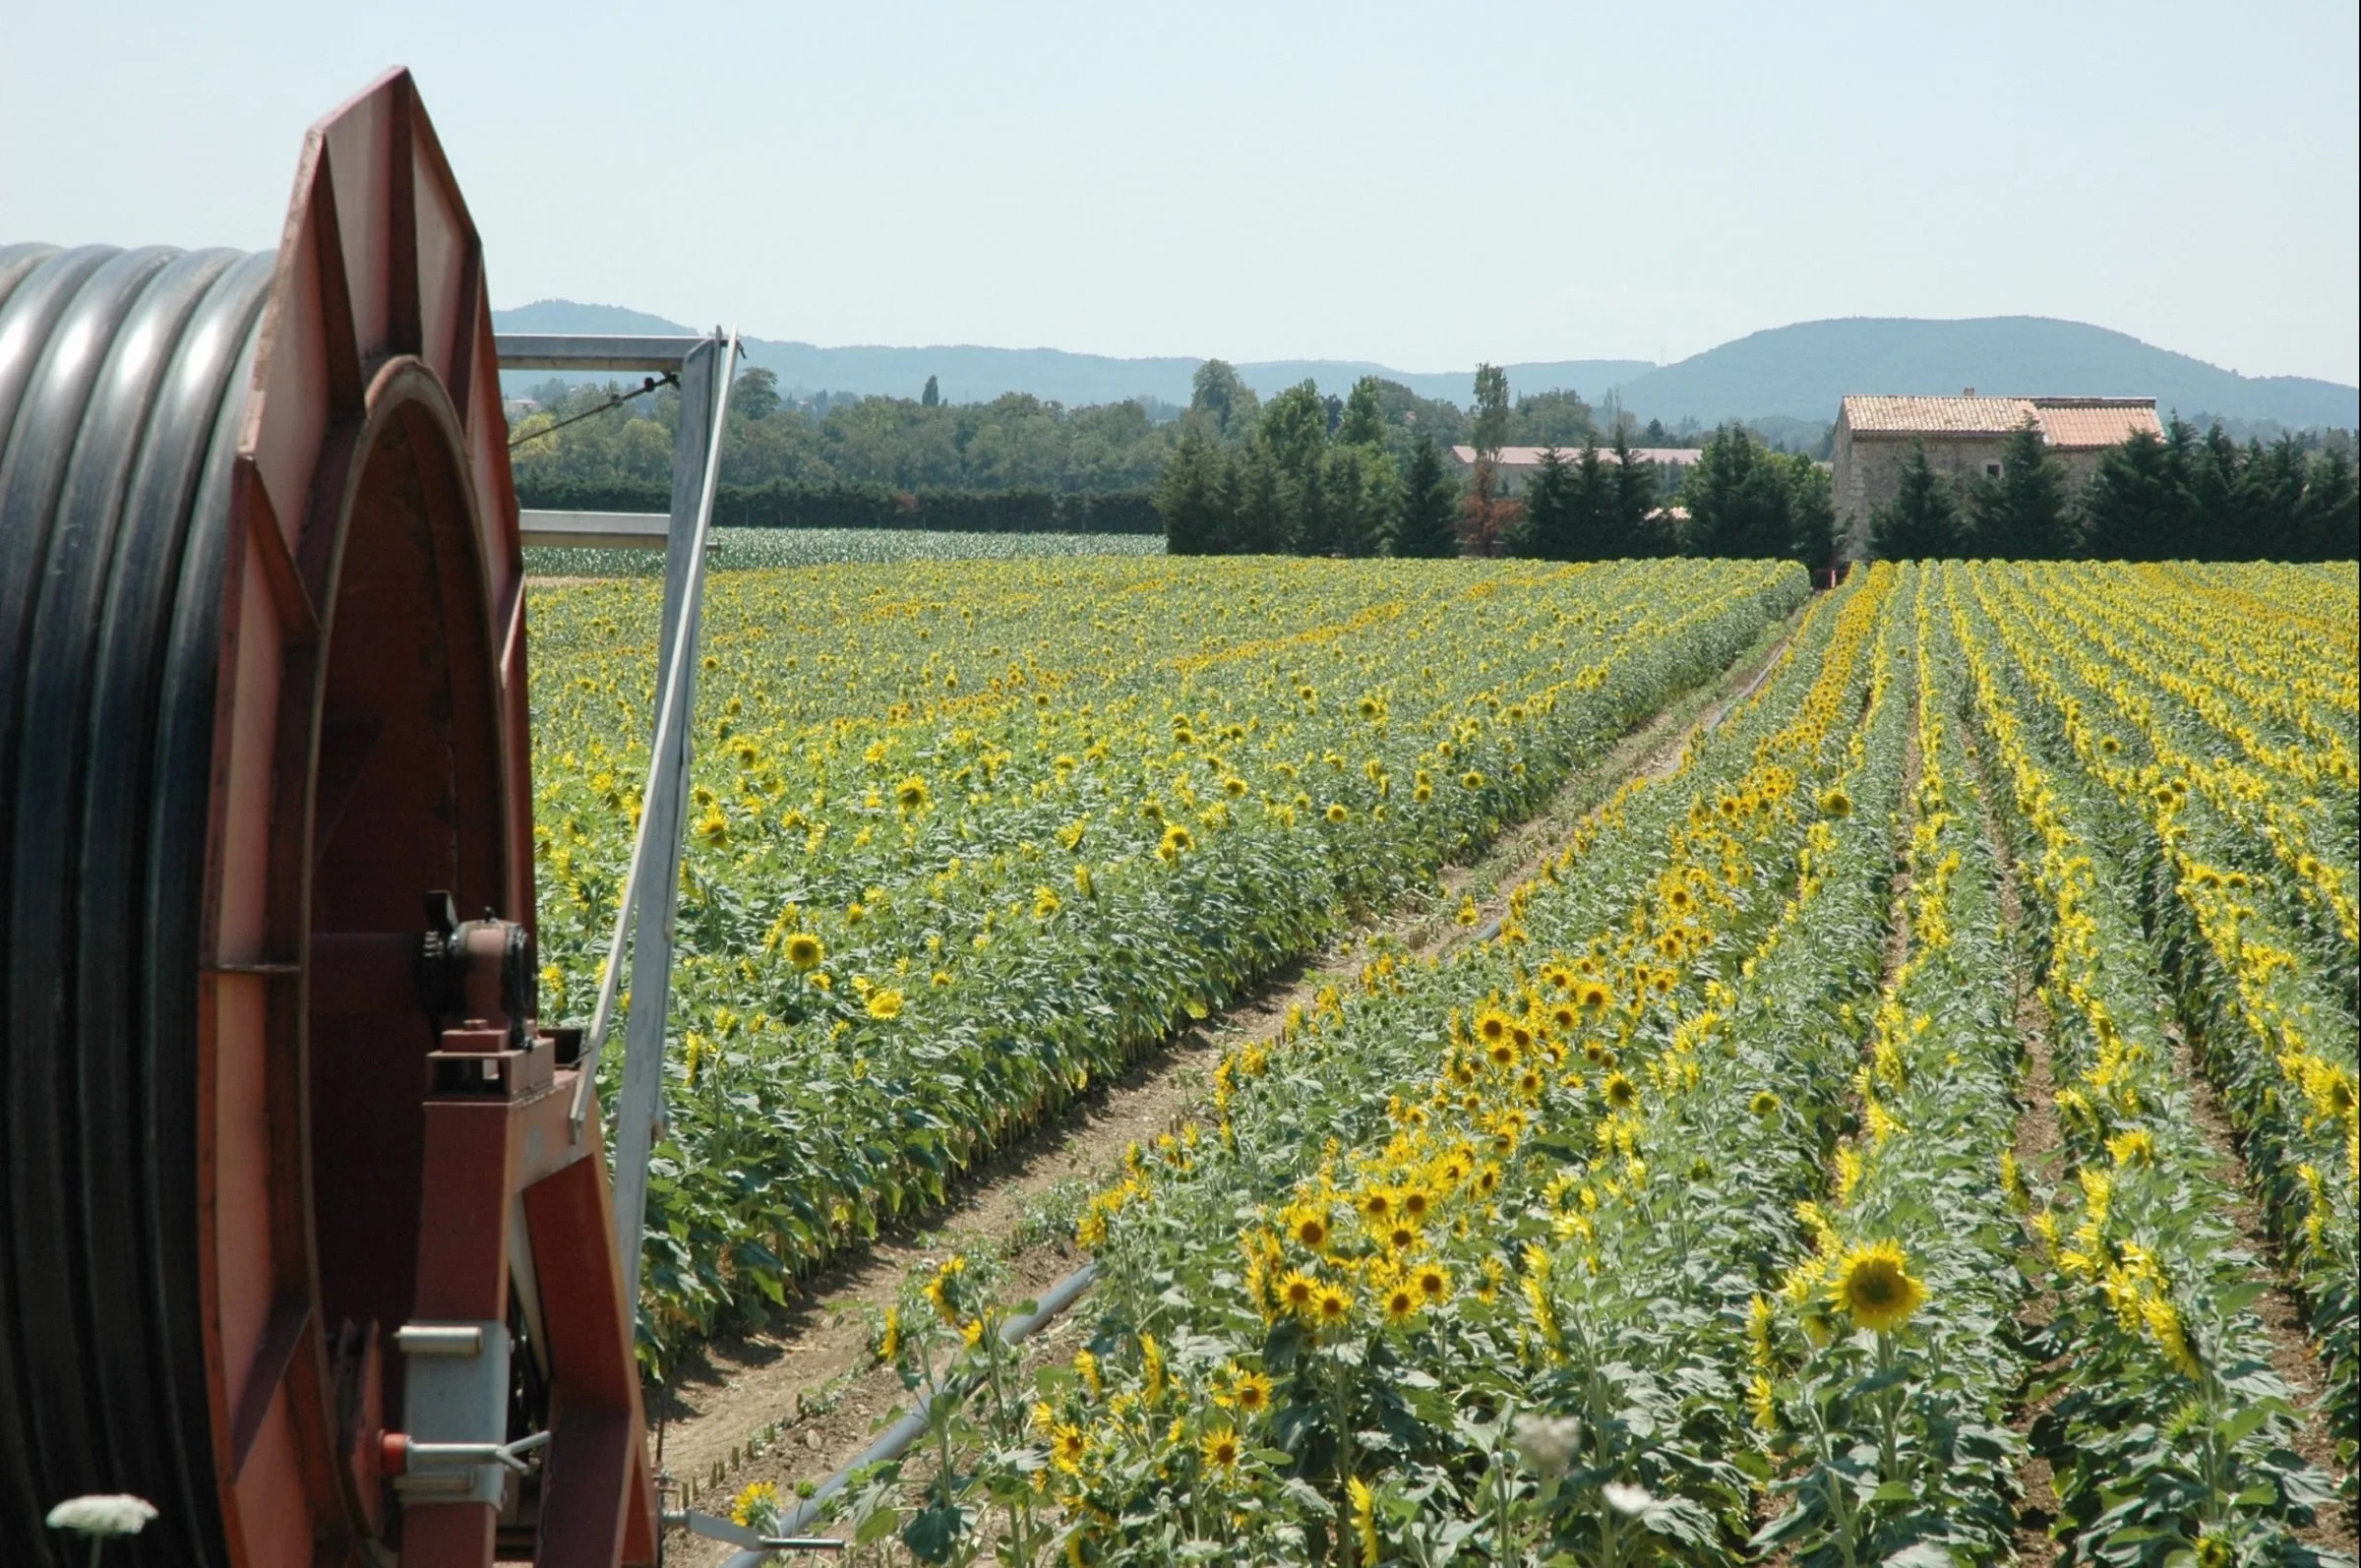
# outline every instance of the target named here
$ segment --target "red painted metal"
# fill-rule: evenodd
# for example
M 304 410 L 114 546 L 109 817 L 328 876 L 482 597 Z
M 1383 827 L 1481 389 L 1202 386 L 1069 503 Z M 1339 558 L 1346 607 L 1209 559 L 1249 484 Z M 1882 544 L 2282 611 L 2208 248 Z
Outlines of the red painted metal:
M 539 1271 L 553 1365 L 541 1562 L 597 1565 L 653 1560 L 653 1499 L 599 1148 L 568 1141 L 564 1070 L 526 1095 L 449 1106 L 427 1088 L 442 1026 L 391 966 L 397 941 L 416 938 L 423 893 L 451 888 L 464 916 L 489 910 L 529 928 L 533 914 L 523 581 L 480 245 L 408 73 L 394 71 L 314 127 L 305 140 L 240 432 L 224 583 L 203 937 L 200 1195 L 210 1402 L 229 1558 L 239 1568 L 357 1568 L 396 1541 L 404 1563 L 489 1563 L 492 1523 L 390 1503 L 382 1432 L 399 1427 L 401 1372 L 392 1331 L 410 1316 L 507 1317 L 509 1213 L 521 1193 Z M 613 1525 L 585 1530 L 555 1498 Z

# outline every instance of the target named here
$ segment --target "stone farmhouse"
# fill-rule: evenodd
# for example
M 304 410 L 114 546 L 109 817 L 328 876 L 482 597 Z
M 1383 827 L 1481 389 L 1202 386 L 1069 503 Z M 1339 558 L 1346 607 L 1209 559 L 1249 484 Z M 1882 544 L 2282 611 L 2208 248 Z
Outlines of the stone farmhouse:
M 1546 447 L 1502 447 L 1495 466 L 1496 494 L 1507 496 L 1520 493 L 1540 469 Z M 1630 448 L 1632 461 L 1656 465 L 1659 494 L 1670 493 L 1701 454 L 1692 448 Z M 1462 474 L 1473 469 L 1477 454 L 1475 447 L 1457 444 L 1448 450 Z M 1563 459 L 1570 463 L 1579 459 L 1580 445 L 1558 449 Z M 1611 463 L 1614 453 L 1603 445 L 1602 456 Z
M 2162 435 L 2153 397 L 2035 397 L 1978 396 L 1971 387 L 1956 396 L 1846 395 L 1833 434 L 1834 505 L 1842 534 L 1862 541 L 1871 512 L 1893 501 L 1914 440 L 1922 444 L 1930 466 L 1965 489 L 2000 473 L 2003 447 L 2010 434 L 2030 419 L 2066 470 L 2070 492 L 2078 492 L 2095 470 L 2102 453 L 2140 430 Z

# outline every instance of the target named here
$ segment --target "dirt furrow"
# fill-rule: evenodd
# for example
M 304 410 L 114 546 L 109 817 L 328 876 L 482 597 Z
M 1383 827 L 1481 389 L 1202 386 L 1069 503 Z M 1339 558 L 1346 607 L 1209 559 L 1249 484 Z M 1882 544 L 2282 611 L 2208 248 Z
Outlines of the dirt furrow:
M 897 1228 L 808 1281 L 803 1294 L 760 1334 L 715 1341 L 680 1360 L 665 1385 L 648 1389 L 649 1419 L 660 1423 L 660 1463 L 693 1506 L 722 1513 L 731 1494 L 755 1480 L 771 1480 L 790 1496 L 855 1458 L 910 1398 L 896 1373 L 874 1357 L 876 1327 L 908 1273 L 961 1251 L 1002 1256 L 1016 1296 L 1037 1294 L 1080 1264 L 1081 1256 L 1062 1233 L 1035 1235 L 1039 1202 L 1059 1182 L 1091 1179 L 1114 1168 L 1127 1147 L 1180 1126 L 1205 1096 L 1222 1048 L 1275 1031 L 1291 1005 L 1308 1007 L 1322 987 L 1353 977 L 1370 940 L 1384 935 L 1418 952 L 1464 942 L 1505 911 L 1507 900 L 1624 781 L 1671 774 L 1694 736 L 1717 726 L 1748 698 L 1775 668 L 1798 623 L 1793 617 L 1767 633 L 1722 676 L 1635 727 L 1599 762 L 1573 776 L 1542 812 L 1501 835 L 1476 863 L 1440 874 L 1444 897 L 1359 928 L 1327 952 L 1285 968 L 1236 1005 L 1140 1057 L 1120 1078 L 1096 1085 L 1059 1117 L 963 1176 L 951 1202 L 920 1220 Z M 728 1548 L 676 1533 L 667 1557 L 693 1568 L 724 1560 Z M 1460 900 L 1474 900 L 1479 919 L 1465 924 Z
M 2334 1482 L 2342 1482 L 2345 1473 L 2322 1417 L 2323 1370 L 2310 1338 L 2303 1300 L 2270 1234 L 2230 1121 L 2214 1088 L 2178 1025 L 2166 1026 L 2176 1071 L 2191 1088 L 2193 1113 L 2211 1152 L 2221 1161 L 2224 1181 L 2240 1195 L 2227 1213 L 2270 1288 L 2253 1305 L 2269 1334 L 2272 1366 L 2296 1394 L 2303 1417 L 2290 1445 L 2303 1458 Z M 2332 1505 L 2312 1525 L 2293 1532 L 2305 1543 L 2356 1553 L 2357 1539 L 2353 1509 Z
M 2028 964 L 2018 865 L 1994 805 L 1995 784 L 1978 743 L 1974 724 L 1964 727 L 1963 744 L 1972 774 L 1984 841 L 1994 858 L 2015 1000 L 2014 1020 L 2024 1055 L 2013 1152 L 2022 1179 L 2040 1190 L 2064 1179 L 2063 1137 L 2055 1107 L 2055 1082 L 2048 1008 Z M 2017 1469 L 2015 1560 L 2023 1568 L 2046 1568 L 2060 1559 L 2061 1547 L 2051 1535 L 2058 1507 L 2050 1464 L 2028 1445 Z M 2057 1307 L 2056 1296 L 2044 1288 L 2028 1292 L 2020 1304 L 2016 1324 L 2022 1341 L 2031 1343 L 2049 1326 Z M 2024 1440 L 2050 1401 L 2022 1401 L 2010 1425 Z M 2032 1368 L 2033 1377 L 2051 1368 Z

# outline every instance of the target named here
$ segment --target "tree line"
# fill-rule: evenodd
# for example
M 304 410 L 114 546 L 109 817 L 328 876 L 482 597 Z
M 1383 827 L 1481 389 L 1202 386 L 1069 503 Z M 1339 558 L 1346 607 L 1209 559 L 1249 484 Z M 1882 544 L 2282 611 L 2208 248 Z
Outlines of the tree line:
M 2361 532 L 2361 502 L 2354 465 L 2342 443 L 2332 440 L 2310 452 L 2291 434 L 2267 447 L 2257 437 L 2240 446 L 2216 422 L 2204 432 L 2175 416 L 2162 434 L 2140 430 L 2106 452 L 2078 495 L 2067 471 L 2029 418 L 2005 440 L 1999 474 L 1963 487 L 1932 469 L 1922 444 L 1914 441 L 1893 501 L 1873 510 L 1868 523 L 1870 554 L 1883 559 L 1988 558 L 1992 559 L 2213 560 L 2332 561 L 2354 559 Z
M 1064 492 L 1041 489 L 984 490 L 922 488 L 902 491 L 886 485 L 838 482 L 811 484 L 775 479 L 752 486 L 722 482 L 716 486 L 713 516 L 715 526 L 795 529 L 853 528 L 1002 533 L 1007 532 L 1154 534 L 1165 530 L 1150 490 Z M 544 481 L 528 492 L 519 486 L 520 504 L 527 508 L 576 512 L 664 513 L 670 509 L 670 483 L 650 480 L 582 481 Z
M 1656 467 L 1633 455 L 1628 415 L 1602 427 L 1576 392 L 1560 391 L 1515 400 L 1498 367 L 1479 366 L 1473 405 L 1454 432 L 1476 454 L 1465 477 L 1443 459 L 1441 438 L 1379 378 L 1363 377 L 1344 398 L 1323 398 L 1308 380 L 1260 405 L 1220 360 L 1201 366 L 1174 453 L 1155 494 L 1173 554 L 1291 553 L 1303 555 L 1430 557 L 1510 555 L 1568 561 L 1677 554 L 1789 558 L 1818 570 L 1832 565 L 1836 520 L 1827 473 L 1806 456 L 1774 453 L 1738 424 L 1724 425 L 1706 442 L 1677 494 L 1660 494 Z M 1500 452 L 1511 445 L 1544 448 L 1539 469 L 1519 495 L 1500 475 Z
M 1171 452 L 1175 431 L 1136 400 L 1071 409 L 1022 393 L 1008 393 L 985 403 L 945 404 L 930 388 L 917 398 L 818 396 L 806 406 L 781 397 L 773 371 L 757 366 L 742 373 L 733 385 L 721 456 L 721 482 L 751 488 L 774 483 L 819 494 L 836 485 L 882 487 L 894 492 L 1139 492 L 1154 486 Z M 563 488 L 667 481 L 679 416 L 679 393 L 668 386 L 611 408 L 600 407 L 625 392 L 619 386 L 570 386 L 554 380 L 532 390 L 541 406 L 512 424 L 512 465 L 526 505 L 553 505 L 544 498 Z

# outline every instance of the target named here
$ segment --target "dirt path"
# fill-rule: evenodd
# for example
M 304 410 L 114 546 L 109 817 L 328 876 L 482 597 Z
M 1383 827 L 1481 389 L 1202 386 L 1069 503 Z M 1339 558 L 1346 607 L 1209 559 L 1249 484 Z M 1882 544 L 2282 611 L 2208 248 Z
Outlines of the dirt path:
M 2249 1171 L 2238 1150 L 2234 1130 L 2213 1087 L 2179 1027 L 2166 1026 L 2176 1071 L 2191 1087 L 2193 1112 L 2211 1151 L 2222 1163 L 2222 1177 L 2239 1196 L 2228 1215 L 2270 1288 L 2253 1305 L 2270 1335 L 2271 1365 L 2294 1391 L 2303 1417 L 2290 1446 L 2335 1484 L 2344 1480 L 2344 1471 L 2322 1417 L 2323 1369 L 2311 1344 L 2304 1305 L 2254 1198 Z M 2354 1554 L 2361 1549 L 2351 1506 L 2332 1503 L 2312 1526 L 2292 1532 L 2305 1543 Z
M 1540 813 L 1500 836 L 1472 866 L 1448 868 L 1437 878 L 1445 894 L 1358 928 L 1325 952 L 1283 969 L 1239 1003 L 1144 1055 L 1122 1077 L 1096 1086 L 1054 1120 L 965 1175 L 949 1204 L 819 1272 L 793 1305 L 762 1334 L 713 1342 L 676 1366 L 668 1385 L 648 1390 L 649 1419 L 660 1424 L 659 1464 L 681 1487 L 674 1501 L 724 1514 L 730 1496 L 751 1482 L 770 1479 L 791 1497 L 799 1483 L 816 1483 L 860 1454 L 881 1426 L 911 1402 L 896 1373 L 874 1357 L 876 1328 L 908 1273 L 959 1251 L 1004 1258 L 1015 1297 L 1036 1295 L 1078 1266 L 1083 1256 L 1063 1235 L 1038 1224 L 1039 1202 L 1062 1181 L 1088 1181 L 1119 1163 L 1126 1147 L 1180 1126 L 1208 1092 L 1210 1071 L 1227 1045 L 1274 1033 L 1291 1005 L 1308 1006 L 1321 987 L 1357 973 L 1363 947 L 1382 934 L 1417 951 L 1448 948 L 1485 930 L 1508 899 L 1626 779 L 1668 776 L 1695 736 L 1718 725 L 1761 685 L 1778 663 L 1798 623 L 1791 618 L 1771 629 L 1723 675 L 1635 727 L 1599 762 L 1573 776 Z M 667 1561 L 697 1568 L 724 1561 L 730 1548 L 682 1534 L 667 1541 Z M 1461 924 L 1461 899 L 1475 900 L 1480 920 Z
M 2016 859 L 1995 806 L 1995 781 L 1978 745 L 1978 730 L 1971 721 L 1964 727 L 1963 744 L 1973 777 L 1982 836 L 1995 861 L 2002 919 L 2009 948 L 2015 1024 L 2024 1055 L 2013 1153 L 2022 1178 L 2036 1188 L 2053 1187 L 2065 1178 L 2062 1132 L 2055 1109 L 2055 1083 L 2048 1009 L 2035 976 L 2027 971 L 2022 936 L 2025 914 Z M 2060 1560 L 2062 1548 L 2050 1534 L 2058 1509 L 2051 1465 L 2028 1447 L 2017 1466 L 2015 1559 L 2020 1568 L 2046 1568 Z M 2027 1293 L 2015 1318 L 2021 1340 L 2029 1343 L 2048 1327 L 2059 1304 L 2053 1293 L 2043 1288 Z M 2010 1426 L 2022 1441 L 2053 1400 L 2021 1401 Z M 2053 1363 L 2028 1371 L 2035 1378 L 2052 1369 Z
M 2255 1304 L 2270 1338 L 2272 1364 L 2297 1395 L 2305 1416 L 2292 1444 L 2301 1457 L 2335 1481 L 2343 1472 L 2320 1415 L 2322 1370 L 2310 1345 L 2302 1305 L 2251 1198 L 2241 1196 L 2229 1216 L 2271 1289 Z M 2027 1055 L 2015 1153 L 2023 1176 L 2036 1189 L 2059 1184 L 2067 1176 L 2057 1114 L 2049 1012 L 2033 977 L 2020 974 L 2016 979 L 2018 1028 Z M 2050 1535 L 2058 1514 L 2051 1466 L 2029 1450 L 2019 1464 L 2016 1553 L 2021 1568 L 2044 1568 L 2063 1559 L 2063 1546 Z M 2251 1193 L 2247 1170 L 2238 1153 L 2231 1124 L 2178 1027 L 2166 1026 L 2177 1074 L 2191 1086 L 2195 1116 L 2234 1191 Z M 2018 865 L 1993 810 L 1990 780 L 1970 731 L 1968 750 L 1976 774 L 1985 836 L 1999 861 L 2002 915 L 2011 934 L 2023 929 Z M 2332 1505 L 2315 1524 L 2294 1533 L 2312 1546 L 2356 1552 L 2356 1534 L 2351 1509 Z M 2057 1308 L 2056 1297 L 2045 1289 L 2028 1296 L 2018 1316 L 2019 1330 L 2028 1341 L 2047 1327 Z M 2054 1399 L 2023 1404 L 2011 1426 L 2024 1437 Z M 2057 1367 L 2055 1362 L 2030 1370 L 2035 1380 Z

